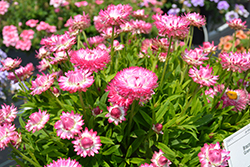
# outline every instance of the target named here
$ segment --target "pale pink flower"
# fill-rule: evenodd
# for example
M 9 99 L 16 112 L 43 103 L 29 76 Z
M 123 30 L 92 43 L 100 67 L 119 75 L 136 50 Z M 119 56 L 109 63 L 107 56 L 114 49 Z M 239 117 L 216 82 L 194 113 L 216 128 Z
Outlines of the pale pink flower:
M 185 62 L 188 62 L 186 63 L 190 65 L 197 66 L 201 65 L 205 62 L 202 62 L 209 59 L 207 56 L 206 58 L 207 54 L 204 54 L 203 49 L 199 48 L 195 48 L 193 51 L 191 48 L 189 52 L 186 48 L 185 53 L 182 54 L 182 57 Z
M 195 68 L 197 67 L 190 68 L 189 73 L 191 75 L 189 75 L 193 80 L 195 82 L 201 85 L 201 87 L 204 86 L 208 86 L 208 87 L 215 84 L 218 79 L 219 76 L 213 76 L 212 73 L 212 68 L 213 67 L 209 68 L 209 63 L 206 67 L 200 66 L 200 69 Z
M 67 22 L 69 25 L 70 26 L 69 29 L 70 32 L 77 31 L 82 31 L 84 29 L 88 28 L 90 26 L 90 22 L 91 22 L 90 18 L 88 14 L 87 13 L 86 15 L 84 11 L 82 15 L 79 15 L 81 14 L 74 16 L 74 19 L 70 18 L 70 21 Z
M 65 61 L 68 60 L 67 53 L 65 51 L 61 51 L 59 52 L 53 53 L 54 57 L 50 56 L 51 62 L 50 60 L 50 64 L 53 64 L 54 65 Z M 70 52 L 69 53 L 70 55 Z
M 16 138 L 14 138 L 17 133 L 15 130 L 16 130 L 15 125 L 13 125 L 9 123 L 5 123 L 1 125 L 0 126 L 0 149 L 2 150 L 6 148 L 4 147 L 7 147 L 9 143 L 15 139 Z
M 203 49 L 204 54 L 215 53 L 217 46 L 214 46 L 214 41 L 211 42 L 213 43 L 207 42 L 203 42 L 203 47 L 199 47 L 202 49 Z
M 74 93 L 77 91 L 82 91 L 86 92 L 88 87 L 90 87 L 93 83 L 94 81 L 93 76 L 90 76 L 91 74 L 92 73 L 87 70 L 77 69 L 74 70 L 76 71 L 69 71 L 64 74 L 67 76 L 60 76 L 60 78 L 58 80 L 59 83 L 58 84 L 63 91 L 69 91 L 69 93 Z
M 26 24 L 27 26 L 32 27 L 36 27 L 36 26 L 39 21 L 40 20 L 31 19 L 27 21 Z
M 108 28 L 103 28 L 102 30 L 101 37 L 102 35 L 105 39 L 109 39 L 112 38 L 112 27 L 106 27 Z M 116 38 L 120 33 L 121 32 L 119 28 L 118 30 L 115 26 L 114 31 L 114 38 Z
M 50 114 L 49 113 L 48 115 L 46 110 L 42 112 L 40 108 L 38 112 L 36 112 L 32 113 L 29 117 L 29 119 L 26 126 L 25 125 L 26 130 L 30 132 L 31 130 L 34 134 L 37 131 L 42 129 L 43 127 L 44 129 L 45 124 L 48 122 Z
M 159 152 L 157 152 L 155 151 L 151 160 L 151 161 L 155 167 L 169 167 L 172 162 L 163 155 L 165 154 L 160 148 Z
M 82 167 L 82 165 L 78 164 L 80 163 L 75 160 L 71 160 L 70 158 L 67 159 L 63 158 L 63 159 L 61 158 L 56 161 L 53 160 L 53 162 L 43 167 Z
M 57 31 L 56 26 L 51 26 L 49 25 L 46 30 L 46 32 L 51 33 L 55 33 Z
M 54 81 L 55 74 L 54 73 L 50 74 L 46 74 L 46 76 L 43 72 L 42 75 L 37 74 L 37 79 L 36 77 L 35 81 L 31 81 L 32 83 L 32 87 L 29 89 L 33 91 L 30 94 L 34 96 L 34 95 L 38 94 L 38 95 L 47 90 L 51 87 Z
M 2 109 L 0 109 L 0 124 L 5 123 L 9 123 L 13 122 L 16 117 L 17 112 L 17 108 L 12 104 L 10 107 L 10 105 L 6 105 L 4 102 L 4 105 L 1 105 Z
M 123 122 L 121 121 L 126 121 L 126 118 L 125 117 L 127 113 L 126 114 L 127 109 L 122 106 L 114 105 L 115 106 L 111 106 L 107 107 L 107 108 L 109 112 L 109 113 L 106 114 L 105 117 L 108 117 L 108 122 L 110 123 L 114 122 L 116 126 L 117 124 L 118 126 L 118 124 Z
M 29 51 L 31 47 L 32 43 L 31 40 L 27 39 L 21 39 L 23 40 L 18 40 L 15 47 L 16 49 L 20 49 L 24 51 L 27 50 L 25 51 Z
M 9 6 L 9 3 L 5 1 L 1 0 L 0 3 L 0 15 L 4 15 L 8 10 Z
M 198 155 L 201 165 L 201 167 L 223 167 L 228 166 L 228 165 L 227 161 L 231 158 L 228 156 L 230 152 L 220 148 L 220 145 L 218 141 L 216 144 L 212 144 L 208 145 L 206 142 L 204 145 L 205 146 L 201 148 L 201 152 Z
M 102 43 L 106 40 L 101 36 L 96 36 L 88 38 L 89 45 L 91 46 L 95 45 L 93 46 L 97 46 L 97 45 Z
M 103 0 L 95 0 L 95 3 L 99 5 L 103 3 L 105 1 Z
M 163 134 L 162 127 L 163 129 L 163 125 L 158 123 L 155 124 L 154 123 L 152 128 L 156 133 L 160 134 L 158 133 Z
M 115 40 L 114 39 L 113 44 L 114 50 L 117 51 L 122 50 L 124 47 L 124 45 L 119 43 L 119 41 Z M 110 48 L 111 50 L 111 45 Z
M 15 70 L 15 72 L 18 78 L 22 81 L 26 80 L 28 78 L 33 74 L 34 68 L 34 67 L 32 63 L 28 63 L 25 67 L 21 66 L 20 67 L 20 68 Z M 14 80 L 14 82 L 18 82 L 17 78 L 16 77 L 13 72 L 10 72 L 7 77 L 9 78 L 7 79 Z
M 94 156 L 95 152 L 96 154 L 100 153 L 97 151 L 99 150 L 101 145 L 101 141 L 99 136 L 97 136 L 97 132 L 92 129 L 89 132 L 87 127 L 85 127 L 85 130 L 76 137 L 74 141 L 71 142 L 74 144 L 74 151 L 77 152 L 77 155 L 81 155 L 80 156 L 85 158 L 87 156 Z
M 228 21 L 227 23 L 231 29 L 238 30 L 242 30 L 246 29 L 247 26 L 245 25 L 246 23 L 246 21 L 242 22 L 243 21 L 239 18 L 235 18 L 235 19 Z
M 107 51 L 109 54 L 111 51 L 111 49 L 106 47 L 106 45 L 104 44 L 97 44 L 99 45 L 95 48 L 98 49 L 99 49 Z
M 172 37 L 176 38 L 183 39 L 188 36 L 189 28 L 190 21 L 188 21 L 183 15 L 182 17 L 174 15 L 166 15 L 168 14 L 162 15 L 157 14 L 152 16 L 155 21 L 155 24 L 159 32 L 159 35 L 162 36 Z
M 15 132 L 14 133 L 12 137 L 11 142 L 11 143 L 14 147 L 18 148 L 20 145 L 22 141 L 22 138 L 21 133 Z
M 130 21 L 132 25 L 132 33 L 135 34 L 149 34 L 152 28 L 152 25 L 149 23 L 144 22 L 146 21 L 140 20 L 132 20 Z
M 41 47 L 41 49 L 40 47 L 38 52 L 35 53 L 37 53 L 36 58 L 40 59 L 48 57 L 51 53 L 49 49 L 44 46 Z
M 151 49 L 153 44 L 153 40 L 151 39 L 146 39 L 142 41 L 141 49 L 141 53 L 142 51 L 145 55 L 146 54 L 148 53 L 148 49 Z
M 76 2 L 74 3 L 77 7 L 86 6 L 88 5 L 88 2 L 86 1 L 82 1 L 80 2 Z
M 167 57 L 168 53 L 160 53 L 158 56 L 159 61 L 161 62 L 165 62 Z
M 3 61 L 1 61 L 1 62 L 3 66 L 4 67 L 0 68 L 1 71 L 5 71 L 5 70 L 9 71 L 14 69 L 18 67 L 22 61 L 21 58 L 13 59 L 8 57 Z
M 9 26 L 4 26 L 3 31 L 2 29 L 3 38 L 3 42 L 7 47 L 11 46 L 15 46 L 17 42 L 19 39 L 17 28 L 18 27 L 13 26 L 15 25 L 11 25 Z
M 138 9 L 140 10 L 133 11 L 132 16 L 138 19 L 144 19 L 148 18 L 149 15 L 145 15 L 145 13 L 144 9 Z
M 36 28 L 38 31 L 47 30 L 47 29 L 50 25 L 47 23 L 43 21 L 41 21 L 37 26 Z
M 53 5 L 55 7 L 53 8 L 58 8 L 67 1 L 65 0 L 50 0 L 50 5 Z
M 100 109 L 98 105 L 97 107 L 92 110 L 92 115 L 95 116 L 95 117 L 103 112 L 104 111 Z
M 205 18 L 198 13 L 189 13 L 191 12 L 188 13 L 185 15 L 186 19 L 190 21 L 190 25 L 193 26 L 200 28 L 200 27 L 205 25 L 206 23 L 206 22 Z
M 20 38 L 21 36 L 24 40 L 28 40 L 29 38 L 29 40 L 33 39 L 34 35 L 34 31 L 32 30 L 23 30 L 21 34 L 20 33 Z
M 124 32 L 132 32 L 133 28 L 133 26 L 132 22 L 128 21 L 126 22 L 125 23 L 120 25 L 121 31 Z
M 74 135 L 78 134 L 82 128 L 82 125 L 84 125 L 82 118 L 83 117 L 79 114 L 74 114 L 74 113 L 72 110 L 70 114 L 69 112 L 65 113 L 63 110 L 61 117 L 60 115 L 60 120 L 56 122 L 54 126 L 57 131 L 57 136 L 58 136 L 63 139 L 69 139 L 74 138 Z
M 71 59 L 69 60 L 77 66 L 79 66 L 84 69 L 88 69 L 88 70 L 97 72 L 101 70 L 106 67 L 106 63 L 107 65 L 110 61 L 110 57 L 109 53 L 105 50 L 104 50 L 97 48 L 92 50 L 87 48 L 88 49 L 84 49 L 82 48 L 76 51 L 72 51 L 70 57 L 71 55 Z
M 46 59 L 41 59 L 43 60 L 39 61 L 39 65 L 37 65 L 37 70 L 38 68 L 39 72 L 43 71 L 49 68 L 50 66 L 50 62 Z
M 145 163 L 146 164 L 143 164 L 139 167 L 154 167 L 153 164 L 149 164 Z
M 217 95 L 217 93 L 214 89 L 210 88 L 208 89 L 210 90 L 205 90 L 205 95 L 207 95 L 212 98 L 214 98 L 215 95 Z M 207 98 L 208 103 L 212 102 Z

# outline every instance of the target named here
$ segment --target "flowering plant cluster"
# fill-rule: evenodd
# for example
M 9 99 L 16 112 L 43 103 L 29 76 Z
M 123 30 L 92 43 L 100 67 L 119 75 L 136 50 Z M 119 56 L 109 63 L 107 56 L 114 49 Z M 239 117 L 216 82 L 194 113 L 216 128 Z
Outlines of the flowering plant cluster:
M 249 123 L 249 90 L 250 52 L 237 53 L 233 47 L 230 53 L 224 52 L 217 57 L 213 56 L 217 48 L 213 43 L 206 42 L 198 48 L 192 48 L 193 26 L 203 26 L 205 22 L 204 17 L 196 13 L 191 13 L 181 16 L 155 13 L 152 17 L 153 25 L 143 20 L 143 14 L 136 21 L 132 6 L 120 4 L 116 5 L 111 4 L 99 11 L 98 15 L 93 18 L 95 28 L 100 35 L 88 38 L 85 31 L 91 26 L 91 19 L 88 14 L 84 12 L 76 17 L 72 17 L 68 22 L 68 31 L 61 35 L 52 35 L 43 38 L 40 43 L 41 47 L 37 52 L 36 58 L 40 59 L 39 74 L 32 76 L 34 68 L 28 64 L 24 67 L 19 67 L 21 58 L 6 58 L 2 63 L 1 71 L 11 71 L 10 79 L 14 80 L 20 84 L 21 89 L 13 98 L 22 98 L 26 102 L 20 107 L 25 111 L 19 115 L 20 128 L 16 129 L 13 122 L 18 110 L 14 105 L 2 105 L 0 120 L 0 148 L 11 147 L 13 151 L 12 157 L 22 166 L 50 167 L 57 166 L 79 167 L 84 166 L 127 166 L 156 167 L 185 166 L 225 167 L 230 156 L 230 152 L 226 151 L 220 144 L 222 140 Z M 158 33 L 157 37 L 149 38 L 146 36 L 153 28 L 157 29 Z M 238 29 L 240 24 L 236 24 L 231 28 Z

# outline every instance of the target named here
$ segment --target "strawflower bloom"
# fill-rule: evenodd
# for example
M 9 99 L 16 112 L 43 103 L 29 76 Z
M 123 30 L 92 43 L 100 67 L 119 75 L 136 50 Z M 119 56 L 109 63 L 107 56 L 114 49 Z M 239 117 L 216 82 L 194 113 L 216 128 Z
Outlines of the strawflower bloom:
M 138 19 L 144 19 L 148 18 L 149 15 L 145 15 L 145 13 L 144 9 L 138 9 L 140 10 L 133 11 L 132 16 Z
M 103 28 L 101 32 L 102 32 L 101 35 L 102 36 L 106 39 L 108 39 L 112 37 L 112 27 L 106 27 L 108 28 Z M 114 38 L 116 38 L 120 33 L 120 29 L 119 29 L 115 27 L 114 30 Z
M 132 33 L 135 34 L 149 34 L 152 28 L 152 25 L 149 23 L 144 22 L 146 21 L 140 20 L 131 20 L 130 22 L 132 26 Z
M 53 5 L 55 7 L 53 8 L 58 8 L 66 2 L 66 0 L 50 0 L 50 5 Z
M 14 138 L 17 133 L 15 130 L 16 128 L 14 127 L 16 126 L 8 123 L 3 123 L 5 124 L 0 125 L 0 150 L 2 150 L 6 148 L 11 141 L 15 140 L 15 138 Z
M 35 81 L 31 81 L 32 83 L 32 87 L 30 89 L 33 91 L 29 94 L 33 95 L 40 94 L 43 92 L 44 92 L 49 89 L 52 85 L 54 81 L 55 74 L 54 73 L 52 74 L 46 74 L 46 76 L 43 72 L 42 75 L 38 74 L 37 75 L 37 79 L 36 77 Z
M 48 57 L 51 53 L 48 48 L 47 48 L 44 46 L 43 46 L 40 48 L 39 49 L 38 53 L 36 50 L 37 56 L 36 54 L 36 58 L 40 59 Z
M 52 160 L 54 161 L 46 166 L 47 167 L 82 167 L 82 165 L 78 164 L 80 163 L 75 160 L 71 160 L 70 158 L 67 159 L 61 158 L 56 161 Z
M 49 116 L 49 113 L 48 115 L 46 110 L 42 112 L 40 108 L 39 111 L 31 114 L 29 117 L 29 119 L 27 125 L 25 126 L 26 130 L 30 132 L 31 130 L 34 133 L 35 132 L 43 128 L 44 128 L 45 124 L 48 122 L 50 114 Z
M 37 70 L 38 68 L 39 72 L 43 71 L 49 68 L 51 64 L 50 63 L 47 59 L 41 59 L 43 60 L 39 61 L 39 65 L 37 65 Z
M 105 40 L 102 36 L 93 36 L 95 37 L 91 37 L 87 39 L 89 43 L 90 46 L 94 46 L 92 45 L 97 46 L 99 44 L 103 43 Z
M 169 167 L 172 162 L 164 156 L 164 153 L 160 148 L 159 152 L 157 152 L 155 151 L 151 160 L 151 161 L 155 167 Z
M 246 29 L 246 24 L 245 26 L 246 22 L 247 21 L 241 22 L 243 21 L 239 18 L 236 18 L 228 22 L 227 23 L 231 29 L 238 30 L 242 30 Z
M 163 126 L 163 125 L 158 123 L 157 124 L 153 124 L 152 130 L 153 129 L 156 133 L 160 134 L 158 133 L 163 134 L 162 130 Z
M 95 152 L 97 154 L 99 153 L 98 150 L 99 150 L 101 145 L 101 141 L 99 136 L 97 136 L 97 132 L 92 129 L 89 131 L 87 127 L 86 127 L 84 131 L 78 135 L 72 143 L 74 144 L 74 151 L 77 152 L 77 155 L 81 155 L 80 156 L 85 158 L 87 156 L 94 156 Z
M 4 15 L 8 10 L 9 6 L 9 3 L 5 1 L 1 0 L 0 3 L 0 15 Z
M 12 104 L 10 107 L 10 105 L 6 105 L 4 102 L 4 105 L 1 105 L 2 109 L 0 109 L 0 124 L 5 123 L 9 123 L 13 122 L 16 117 L 17 112 L 17 108 Z
M 106 63 L 107 65 L 110 61 L 110 57 L 109 53 L 105 50 L 97 48 L 92 50 L 87 48 L 88 49 L 84 49 L 82 48 L 76 51 L 74 51 L 69 55 L 71 56 L 70 61 L 77 66 L 78 66 L 83 69 L 90 69 L 88 70 L 97 72 L 101 70 L 106 67 Z
M 69 26 L 69 31 L 71 32 L 76 31 L 80 31 L 89 27 L 90 25 L 91 20 L 90 19 L 88 14 L 86 15 L 84 11 L 82 15 L 79 14 L 79 15 L 74 16 L 74 19 L 70 18 L 69 22 L 68 23 L 70 27 Z
M 74 113 L 72 110 L 70 114 L 69 112 L 65 113 L 63 110 L 61 117 L 60 115 L 60 120 L 56 122 L 54 126 L 57 131 L 57 136 L 58 136 L 63 139 L 67 139 L 74 138 L 74 135 L 78 134 L 82 128 L 82 125 L 84 125 L 82 118 L 83 117 L 79 114 L 74 114 Z
M 109 113 L 104 116 L 109 118 L 108 121 L 110 123 L 114 122 L 116 126 L 117 125 L 120 123 L 122 123 L 122 121 L 126 121 L 125 115 L 126 117 L 126 111 L 127 111 L 123 106 L 113 105 L 115 106 L 111 106 L 107 107 L 107 108 L 109 112 Z
M 1 62 L 3 66 L 0 70 L 3 71 L 7 70 L 8 71 L 12 70 L 13 69 L 14 69 L 19 66 L 22 61 L 21 58 L 14 59 L 7 57 L 9 58 L 7 58 L 3 61 L 1 61 Z
M 153 164 L 149 164 L 145 163 L 146 164 L 143 164 L 139 167 L 154 167 Z
M 50 63 L 54 65 L 65 61 L 68 60 L 67 53 L 65 51 L 61 51 L 59 52 L 53 53 L 54 57 L 52 56 L 48 57 L 50 58 Z M 67 52 L 70 54 L 70 51 Z
M 104 111 L 100 109 L 98 105 L 97 107 L 92 110 L 92 115 L 95 116 L 95 117 L 103 112 Z
M 206 142 L 204 145 L 205 146 L 201 148 L 201 151 L 198 155 L 201 165 L 201 167 L 224 167 L 228 165 L 227 160 L 231 159 L 230 158 L 228 155 L 229 153 L 230 152 L 220 148 L 220 145 L 218 141 L 216 144 L 212 144 L 208 145 Z
M 204 54 L 215 53 L 217 46 L 214 46 L 214 41 L 211 42 L 213 43 L 207 42 L 203 42 L 203 47 L 199 47 L 202 49 L 203 49 Z
M 60 78 L 58 80 L 59 83 L 58 84 L 63 91 L 69 91 L 70 93 L 74 93 L 78 91 L 82 91 L 86 92 L 88 87 L 90 87 L 93 83 L 94 81 L 93 76 L 90 76 L 92 73 L 87 70 L 79 69 L 75 69 L 75 71 L 69 71 L 64 74 L 67 76 L 60 76 Z
M 200 66 L 200 67 L 199 71 L 196 67 L 190 68 L 189 73 L 191 75 L 189 75 L 193 80 L 195 82 L 201 85 L 201 87 L 204 86 L 208 86 L 208 87 L 215 84 L 218 79 L 219 76 L 213 76 L 212 73 L 212 68 L 213 67 L 209 68 L 209 63 L 206 67 Z
M 190 25 L 193 26 L 200 28 L 200 27 L 205 25 L 206 23 L 206 22 L 205 18 L 198 13 L 194 13 L 196 12 L 192 13 L 188 13 L 185 15 L 186 19 L 190 21 Z
M 199 48 L 195 48 L 193 51 L 191 48 L 189 52 L 186 48 L 184 55 L 183 53 L 182 56 L 182 57 L 185 62 L 188 62 L 186 63 L 190 65 L 197 66 L 201 65 L 205 62 L 202 62 L 209 59 L 207 56 L 206 58 L 207 54 L 204 54 L 203 49 Z

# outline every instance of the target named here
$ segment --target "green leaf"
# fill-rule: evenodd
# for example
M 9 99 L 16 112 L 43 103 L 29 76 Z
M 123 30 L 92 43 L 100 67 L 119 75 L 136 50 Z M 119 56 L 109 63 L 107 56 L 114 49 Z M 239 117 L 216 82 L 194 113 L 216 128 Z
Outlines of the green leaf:
M 109 148 L 109 149 L 102 153 L 102 155 L 109 155 L 116 151 L 120 146 L 121 145 L 116 145 Z
M 140 113 L 145 121 L 150 125 L 152 123 L 152 119 L 145 111 L 141 110 L 139 110 Z
M 41 152 L 42 155 L 45 155 L 51 152 L 53 152 L 57 151 L 58 147 L 59 146 L 51 146 Z
M 140 164 L 139 163 L 145 160 L 141 158 L 131 158 L 130 161 L 130 163 L 136 164 Z
M 21 116 L 19 118 L 19 122 L 22 128 L 25 128 L 25 124 Z
M 126 154 L 126 158 L 131 156 L 132 152 L 132 145 L 130 145 L 128 149 Z
M 101 98 L 100 101 L 101 102 L 105 104 L 107 100 L 107 97 L 109 93 L 109 91 L 105 93 L 104 93 Z
M 161 149 L 166 155 L 167 158 L 171 160 L 172 160 L 176 157 L 175 152 L 170 149 L 169 147 L 164 144 L 160 142 L 159 142 L 155 144 L 157 148 Z
M 101 143 L 106 144 L 114 144 L 112 140 L 110 138 L 102 136 L 100 136 Z

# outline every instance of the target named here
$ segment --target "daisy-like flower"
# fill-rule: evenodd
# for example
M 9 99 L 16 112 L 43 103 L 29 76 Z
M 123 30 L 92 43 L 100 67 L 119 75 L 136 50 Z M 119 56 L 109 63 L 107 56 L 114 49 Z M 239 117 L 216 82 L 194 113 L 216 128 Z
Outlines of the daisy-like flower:
M 149 15 L 145 15 L 145 13 L 144 9 L 138 9 L 140 10 L 133 11 L 132 16 L 138 19 L 144 19 L 148 18 Z
M 63 159 L 61 158 L 56 161 L 52 160 L 54 161 L 46 166 L 47 167 L 82 167 L 82 165 L 78 164 L 80 163 L 75 160 L 71 160 L 70 158 L 66 159 Z
M 108 27 L 109 26 L 116 26 L 122 24 L 127 20 L 128 20 L 130 15 L 132 11 L 132 7 L 129 5 L 125 5 L 120 4 L 116 5 L 109 5 L 106 10 L 101 10 L 99 13 L 100 20 L 102 20 L 103 24 L 104 24 Z
M 23 81 L 30 77 L 33 73 L 34 69 L 34 67 L 32 63 L 28 63 L 25 67 L 21 66 L 19 69 L 15 70 L 15 72 L 18 77 L 21 81 Z M 14 82 L 18 82 L 17 78 L 16 77 L 13 72 L 10 72 L 7 77 L 9 78 L 7 79 L 14 80 Z
M 147 55 L 148 51 L 148 49 L 151 49 L 153 42 L 153 40 L 151 39 L 146 39 L 142 41 L 141 50 L 141 52 Z
M 87 126 L 83 132 L 79 134 L 79 136 L 74 139 L 77 139 L 71 142 L 74 144 L 74 151 L 77 152 L 77 155 L 81 155 L 80 156 L 85 158 L 87 156 L 94 156 L 95 152 L 96 154 L 100 153 L 97 151 L 99 150 L 101 145 L 101 141 L 99 136 L 97 136 L 97 132 L 92 129 L 89 131 Z
M 15 132 L 14 131 L 14 135 L 12 137 L 11 143 L 14 147 L 18 148 L 20 145 L 22 141 L 22 138 L 21 133 Z
M 231 158 L 228 156 L 230 152 L 220 148 L 220 145 L 218 141 L 216 144 L 212 144 L 208 145 L 206 142 L 204 145 L 205 146 L 201 148 L 201 152 L 198 154 L 199 160 L 201 164 L 201 167 L 223 167 L 228 166 L 228 165 L 227 161 Z
M 163 128 L 162 124 L 156 123 L 158 124 L 153 124 L 152 130 L 153 129 L 156 133 L 160 134 L 158 133 L 163 134 L 162 129 Z
M 158 39 L 158 37 L 154 39 L 152 39 L 152 43 L 151 47 L 154 53 L 158 53 L 156 52 L 161 51 L 161 53 L 166 53 L 168 52 L 169 44 L 169 40 L 166 38 L 164 38 Z M 173 42 L 170 49 L 171 53 L 174 49 L 174 47 Z
M 39 71 L 40 72 L 45 70 L 49 68 L 51 64 L 50 63 L 47 59 L 41 59 L 43 60 L 39 61 L 39 66 L 38 64 L 37 68 Z
M 89 45 L 94 46 L 92 45 L 97 46 L 99 44 L 103 43 L 105 40 L 102 36 L 96 36 L 88 38 Z
M 85 49 L 81 48 L 80 50 L 74 51 L 70 54 L 71 58 L 70 61 L 76 65 L 76 66 L 80 66 L 80 68 L 85 69 L 90 69 L 88 70 L 97 72 L 100 70 L 101 70 L 106 67 L 106 64 L 108 64 L 110 60 L 110 56 L 108 52 L 105 50 L 97 48 L 92 50 L 87 48 L 88 49 Z
M 202 61 L 207 60 L 210 58 L 206 57 L 206 54 L 204 54 L 203 49 L 197 48 L 196 47 L 193 51 L 192 48 L 189 52 L 186 48 L 184 55 L 183 53 L 182 57 L 185 62 L 188 62 L 186 63 L 190 65 L 197 66 L 201 65 L 205 62 Z
M 202 49 L 203 49 L 204 54 L 215 53 L 217 46 L 214 46 L 214 41 L 211 42 L 213 43 L 207 42 L 203 42 L 203 47 L 199 47 Z
M 123 106 L 113 105 L 115 106 L 111 106 L 107 107 L 107 108 L 109 112 L 109 113 L 104 116 L 110 118 L 108 119 L 109 123 L 110 123 L 114 122 L 116 126 L 117 125 L 119 124 L 117 123 L 123 123 L 121 122 L 126 120 L 125 115 L 126 117 L 126 110 Z
M 16 126 L 8 123 L 3 123 L 5 124 L 0 125 L 0 149 L 2 150 L 6 148 L 11 141 L 15 140 L 14 138 L 17 133 L 15 130 L 16 128 L 14 127 Z
M 190 21 L 190 25 L 193 26 L 200 28 L 200 27 L 205 25 L 206 23 L 206 22 L 205 18 L 198 13 L 194 13 L 196 12 L 192 13 L 188 13 L 185 15 L 186 19 Z
M 139 167 L 154 167 L 153 164 L 149 164 L 145 163 L 146 164 L 143 164 Z
M 230 71 L 242 73 L 243 71 L 247 71 L 248 70 L 250 66 L 249 62 L 245 53 L 239 53 L 235 52 L 225 53 L 225 52 L 219 55 L 220 60 L 221 58 L 221 64 L 223 69 L 227 69 L 227 71 Z
M 46 76 L 43 72 L 42 75 L 37 74 L 37 79 L 36 77 L 35 81 L 31 81 L 32 83 L 32 87 L 30 89 L 33 91 L 30 94 L 34 96 L 34 95 L 38 94 L 42 94 L 40 93 L 44 92 L 50 88 L 54 81 L 55 74 L 54 73 L 50 74 L 46 74 Z
M 248 92 L 247 94 L 246 90 L 241 89 L 233 90 L 227 89 L 225 93 L 222 97 L 221 99 L 223 100 L 223 107 L 221 108 L 224 108 L 228 106 L 236 106 L 231 110 L 238 112 L 236 111 L 240 111 L 244 110 L 249 103 Z
M 152 28 L 152 25 L 149 23 L 144 22 L 146 21 L 140 20 L 131 20 L 130 22 L 132 25 L 132 33 L 135 34 L 149 34 Z
M 217 79 L 218 81 L 218 76 L 213 76 L 212 73 L 212 68 L 213 67 L 209 68 L 209 63 L 206 67 L 200 66 L 200 67 L 199 71 L 196 67 L 190 68 L 189 73 L 191 75 L 189 75 L 193 80 L 195 82 L 201 85 L 201 87 L 204 86 L 208 86 L 208 87 L 215 84 L 216 82 Z
M 4 102 L 4 105 L 1 105 L 2 109 L 0 109 L 0 124 L 5 123 L 9 123 L 13 122 L 16 117 L 17 112 L 17 108 L 12 104 L 10 107 L 10 105 L 6 105 Z
M 30 132 L 31 130 L 33 133 L 43 128 L 48 121 L 49 120 L 49 116 L 51 115 L 47 114 L 47 111 L 46 110 L 42 112 L 40 108 L 39 111 L 31 114 L 29 117 L 29 119 L 27 125 L 25 126 L 26 130 Z
M 111 86 L 115 86 L 117 91 L 119 92 L 119 95 L 126 99 L 129 98 L 133 100 L 140 100 L 141 104 L 149 100 L 154 93 L 153 89 L 157 87 L 158 86 L 157 82 L 158 78 L 157 78 L 156 74 L 144 68 L 140 67 L 128 67 L 130 68 L 123 69 L 123 71 L 118 72 L 114 78 L 111 82 Z M 109 92 L 109 89 L 105 90 Z
M 114 50 L 117 51 L 122 50 L 124 47 L 124 45 L 119 43 L 119 41 L 115 40 L 114 39 L 113 44 Z M 111 50 L 111 45 L 110 48 Z
M 67 76 L 60 76 L 60 78 L 58 80 L 59 83 L 58 84 L 63 91 L 69 91 L 70 93 L 74 93 L 77 91 L 82 91 L 86 92 L 88 87 L 90 87 L 93 83 L 94 81 L 93 76 L 90 76 L 92 73 L 87 70 L 77 69 L 74 70 L 76 71 L 69 71 L 64 74 Z
M 21 58 L 13 59 L 8 57 L 3 61 L 1 61 L 1 62 L 3 66 L 0 70 L 3 71 L 7 70 L 8 71 L 9 71 L 18 67 L 22 61 Z
M 172 162 L 166 158 L 163 154 L 165 153 L 160 149 L 159 152 L 157 152 L 155 151 L 151 160 L 151 161 L 155 167 L 169 167 Z
M 55 65 L 61 62 L 63 62 L 67 60 L 68 60 L 67 53 L 64 51 L 60 51 L 62 52 L 57 52 L 53 54 L 54 56 L 55 57 L 50 56 L 51 61 L 49 62 L 54 65 Z M 70 51 L 67 52 L 70 54 Z
M 162 36 L 174 37 L 175 38 L 183 39 L 187 36 L 189 31 L 189 27 L 190 21 L 188 21 L 185 17 L 181 16 L 183 17 L 172 15 L 163 15 L 157 14 L 152 16 L 155 21 L 155 24 L 159 32 L 159 35 Z
M 37 56 L 36 54 L 36 58 L 40 59 L 48 57 L 51 53 L 48 48 L 47 48 L 44 46 L 43 46 L 39 49 L 38 53 L 36 50 Z
M 242 22 L 243 21 L 239 18 L 235 18 L 235 19 L 228 21 L 227 23 L 231 29 L 238 30 L 242 30 L 246 29 L 247 26 L 245 25 L 246 23 L 246 21 Z
M 57 136 L 58 136 L 63 139 L 67 139 L 74 138 L 74 135 L 78 134 L 82 128 L 82 125 L 84 125 L 82 118 L 83 117 L 79 114 L 74 114 L 74 113 L 72 110 L 70 114 L 69 112 L 65 113 L 63 110 L 61 117 L 60 115 L 60 120 L 56 122 L 54 126 L 57 131 Z
M 84 11 L 83 14 L 84 15 L 78 15 L 74 16 L 74 19 L 70 18 L 70 21 L 68 22 L 69 26 L 69 30 L 70 32 L 77 31 L 82 31 L 82 30 L 87 28 L 91 25 L 90 23 L 91 21 L 88 14 L 86 15 Z
M 112 27 L 106 27 L 108 28 L 103 28 L 101 32 L 102 32 L 101 35 L 102 36 L 106 39 L 108 39 L 112 37 Z M 114 38 L 116 38 L 120 33 L 120 28 L 119 30 L 116 26 L 114 29 Z

